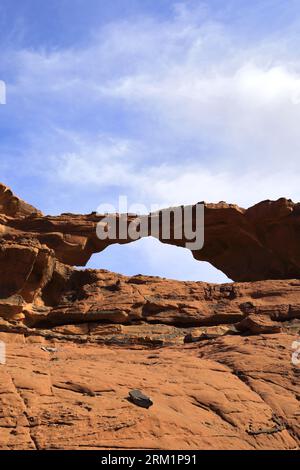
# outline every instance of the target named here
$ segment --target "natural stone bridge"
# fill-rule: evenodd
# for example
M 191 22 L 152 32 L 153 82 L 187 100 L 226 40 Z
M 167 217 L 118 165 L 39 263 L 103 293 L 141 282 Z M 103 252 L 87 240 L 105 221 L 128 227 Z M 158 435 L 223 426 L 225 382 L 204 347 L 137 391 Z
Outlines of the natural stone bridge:
M 251 281 L 273 279 L 288 279 L 300 277 L 300 203 L 296 204 L 289 200 L 283 198 L 276 201 L 263 201 L 248 209 L 244 209 L 232 204 L 221 203 L 215 204 L 205 204 L 205 213 L 204 248 L 192 252 L 195 260 L 206 261 L 225 273 L 233 281 Z M 31 241 L 37 241 L 42 245 L 54 250 L 56 259 L 69 266 L 84 266 L 93 254 L 101 251 L 111 244 L 133 242 L 129 237 L 125 240 L 115 239 L 99 240 L 96 233 L 97 224 L 106 216 L 93 213 L 86 215 L 64 214 L 58 216 L 44 216 L 41 212 L 14 196 L 8 188 L 0 185 L 0 232 L 2 236 L 2 247 L 5 242 L 13 243 Z M 172 239 L 165 241 L 159 236 L 160 241 L 174 245 L 185 246 L 186 239 Z M 128 218 L 129 223 L 138 218 L 131 214 Z M 1 259 L 5 262 L 3 249 Z M 171 226 L 171 233 L 175 229 Z M 116 215 L 116 220 L 121 216 Z

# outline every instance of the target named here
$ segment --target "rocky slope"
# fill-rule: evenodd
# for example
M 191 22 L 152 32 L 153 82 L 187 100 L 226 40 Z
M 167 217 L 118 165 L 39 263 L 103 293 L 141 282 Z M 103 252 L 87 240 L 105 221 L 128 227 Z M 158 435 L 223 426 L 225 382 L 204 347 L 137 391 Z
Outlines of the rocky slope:
M 7 366 L 0 366 L 0 449 L 253 449 L 299 449 L 299 370 L 292 366 L 290 358 L 294 335 L 286 333 L 245 337 L 237 336 L 225 336 L 193 344 L 151 349 L 140 346 L 122 348 L 97 345 L 89 342 L 82 344 L 65 340 L 48 340 L 39 336 L 29 337 L 18 334 L 1 334 L 0 339 L 7 341 Z M 139 388 L 153 400 L 154 404 L 149 410 L 137 407 L 126 399 L 131 388 Z
M 0 366 L 0 449 L 112 449 L 116 448 L 179 449 L 298 449 L 300 441 L 300 368 L 297 351 L 300 329 L 300 285 L 297 248 L 298 205 L 285 200 L 261 203 L 246 211 L 226 204 L 206 205 L 206 240 L 204 252 L 194 253 L 195 258 L 210 257 L 219 268 L 223 263 L 231 277 L 261 280 L 218 285 L 201 282 L 180 282 L 145 276 L 128 277 L 101 270 L 77 270 L 73 265 L 84 264 L 92 253 L 104 249 L 107 243 L 96 238 L 96 224 L 104 218 L 95 214 L 84 216 L 67 214 L 57 217 L 44 216 L 37 210 L 14 196 L 8 188 L 0 186 L 0 340 L 6 344 L 6 363 Z M 153 406 L 147 410 L 128 402 L 128 392 L 134 388 L 140 389 L 153 400 Z M 291 272 L 293 279 L 286 279 Z

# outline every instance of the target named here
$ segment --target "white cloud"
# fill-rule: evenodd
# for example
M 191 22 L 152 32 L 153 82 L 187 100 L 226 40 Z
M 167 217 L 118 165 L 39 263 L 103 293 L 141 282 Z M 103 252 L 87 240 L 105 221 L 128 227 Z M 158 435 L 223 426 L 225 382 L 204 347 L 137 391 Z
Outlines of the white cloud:
M 277 171 L 272 168 L 267 172 L 262 172 L 255 166 L 250 170 L 240 168 L 235 171 L 234 178 L 231 171 L 209 169 L 200 163 L 192 162 L 189 166 L 179 163 L 140 167 L 140 153 L 147 152 L 134 142 L 102 138 L 90 145 L 81 141 L 73 152 L 56 155 L 52 158 L 52 178 L 59 178 L 62 182 L 79 187 L 100 187 L 104 188 L 115 187 L 119 190 L 119 196 L 127 195 L 129 199 L 129 204 L 145 204 L 150 212 L 152 203 L 164 207 L 195 203 L 204 200 L 208 202 L 217 202 L 223 200 L 238 204 L 243 207 L 248 207 L 261 200 L 268 199 L 276 199 L 282 195 L 297 200 L 299 192 L 299 185 L 297 176 L 290 170 Z M 98 203 L 112 203 L 110 200 L 94 201 L 93 209 L 97 207 Z
M 284 196 L 299 200 L 300 142 L 299 137 L 300 107 L 300 61 L 298 55 L 289 47 L 290 39 L 288 30 L 283 37 L 266 38 L 264 42 L 239 40 L 237 33 L 221 22 L 212 21 L 202 4 L 196 10 L 181 2 L 176 5 L 174 16 L 164 21 L 148 17 L 139 17 L 132 21 L 116 21 L 95 32 L 88 46 L 51 52 L 43 50 L 18 51 L 3 59 L 11 68 L 15 79 L 9 86 L 9 92 L 17 106 L 14 110 L 16 119 L 21 119 L 25 134 L 27 124 L 32 126 L 34 133 L 29 146 L 23 150 L 32 171 L 56 183 L 71 193 L 85 189 L 85 198 L 96 185 L 110 198 L 109 189 L 114 187 L 122 194 L 127 194 L 132 202 L 163 205 L 224 200 L 246 207 L 264 199 Z M 107 200 L 91 200 L 91 210 Z M 25 121 L 29 109 L 31 120 Z M 38 163 L 42 151 L 44 162 Z M 295 36 L 294 44 L 299 42 Z
M 133 144 L 128 140 L 117 138 L 111 138 L 104 135 L 98 136 L 95 140 L 87 142 L 78 134 L 57 130 L 57 133 L 63 136 L 68 140 L 71 151 L 60 154 L 51 155 L 51 169 L 52 177 L 56 178 L 57 176 L 64 182 L 82 186 L 87 185 L 102 185 L 103 187 L 110 185 L 125 187 L 129 184 L 131 169 L 131 164 L 128 158 L 133 152 Z
M 72 115 L 80 112 L 81 107 L 103 115 L 111 105 L 119 106 L 126 120 L 137 119 L 137 129 L 134 136 L 129 136 L 128 141 L 118 135 L 118 129 L 112 132 L 110 139 L 104 138 L 104 144 L 96 134 L 83 144 L 62 150 L 54 146 L 45 157 L 45 169 L 53 168 L 53 155 L 56 155 L 56 176 L 64 182 L 69 181 L 79 185 L 97 183 L 106 186 L 118 184 L 139 196 L 148 192 L 161 199 L 174 194 L 184 202 L 192 199 L 223 199 L 238 200 L 244 205 L 268 194 L 272 197 L 293 194 L 295 198 L 300 198 L 296 186 L 300 151 L 298 124 L 300 117 L 300 62 L 296 55 L 293 60 L 282 44 L 270 40 L 263 47 L 259 44 L 238 45 L 233 34 L 222 25 L 206 19 L 202 9 L 191 11 L 179 2 L 174 18 L 168 21 L 160 21 L 149 18 L 138 18 L 135 23 L 119 22 L 108 25 L 94 37 L 90 45 L 84 49 L 49 52 L 43 51 L 22 51 L 17 53 L 19 78 L 13 91 L 31 98 L 34 105 L 50 107 L 51 119 L 55 121 L 65 108 Z M 185 140 L 193 142 L 193 148 L 183 153 Z M 82 121 L 83 131 L 92 124 Z M 160 152 L 161 159 L 153 158 L 154 152 Z M 76 131 L 82 140 L 81 131 Z M 253 180 L 256 186 L 253 195 Z

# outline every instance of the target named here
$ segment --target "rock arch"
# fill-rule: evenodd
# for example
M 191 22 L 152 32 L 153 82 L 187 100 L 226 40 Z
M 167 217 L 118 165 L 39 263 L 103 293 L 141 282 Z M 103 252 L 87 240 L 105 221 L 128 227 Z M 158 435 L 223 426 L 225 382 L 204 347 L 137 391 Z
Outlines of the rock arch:
M 191 252 L 195 259 L 208 262 L 235 281 L 251 281 L 271 279 L 287 279 L 300 278 L 300 205 L 289 200 L 282 198 L 277 201 L 264 201 L 248 209 L 241 208 L 236 205 L 223 203 L 213 204 L 205 204 L 205 240 L 203 249 Z M 96 234 L 96 225 L 106 217 L 92 213 L 87 215 L 65 214 L 58 216 L 45 216 L 36 209 L 20 200 L 6 186 L 0 185 L 0 223 L 1 243 L 8 242 L 35 241 L 54 251 L 55 258 L 63 264 L 71 266 L 84 266 L 93 254 L 103 250 L 113 243 L 123 244 L 132 242 L 129 236 L 126 240 L 99 240 Z M 171 240 L 167 243 L 180 246 L 185 245 L 185 240 Z M 129 215 L 128 222 L 138 219 L 136 215 Z M 115 218 L 119 221 L 120 216 L 116 213 Z

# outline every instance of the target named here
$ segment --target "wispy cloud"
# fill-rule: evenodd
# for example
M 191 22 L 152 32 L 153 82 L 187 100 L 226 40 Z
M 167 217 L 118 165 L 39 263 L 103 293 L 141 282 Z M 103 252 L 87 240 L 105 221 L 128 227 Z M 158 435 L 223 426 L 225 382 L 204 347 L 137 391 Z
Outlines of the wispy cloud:
M 3 152 L 18 168 L 19 174 L 34 178 L 47 199 L 45 206 L 50 211 L 96 209 L 99 203 L 115 201 L 118 194 L 127 194 L 132 202 L 163 205 L 224 200 L 248 206 L 262 199 L 284 196 L 299 200 L 300 147 L 298 125 L 300 118 L 300 62 L 297 51 L 300 45 L 295 27 L 282 30 L 280 36 L 275 34 L 244 38 L 232 23 L 211 15 L 209 8 L 198 2 L 177 2 L 171 16 L 164 18 L 146 15 L 114 20 L 90 34 L 89 41 L 68 48 L 12 49 L 3 52 L 2 63 L 8 78 L 8 103 L 5 107 L 5 121 L 13 122 L 20 137 L 19 147 L 11 143 L 10 155 L 7 142 L 0 144 Z M 242 20 L 247 28 L 247 16 Z
M 57 129 L 57 133 L 63 138 L 69 140 L 69 151 L 62 153 L 53 155 L 50 159 L 50 176 L 55 178 L 58 177 L 64 182 L 81 186 L 94 184 L 95 185 L 125 187 L 129 185 L 130 172 L 132 171 L 132 163 L 128 157 L 133 156 L 134 147 L 134 143 L 128 140 L 101 135 L 93 140 L 85 141 L 79 134 L 75 134 Z
M 296 183 L 300 148 L 298 133 L 298 124 L 300 117 L 300 61 L 274 39 L 264 43 L 238 44 L 233 32 L 227 27 L 206 17 L 202 8 L 191 10 L 179 2 L 172 18 L 162 22 L 148 17 L 139 17 L 134 24 L 125 20 L 110 24 L 94 35 L 89 45 L 84 48 L 59 50 L 54 52 L 17 50 L 12 61 L 17 77 L 10 90 L 19 105 L 30 106 L 33 111 L 32 120 L 49 125 L 53 125 L 53 136 L 57 131 L 56 123 L 62 129 L 66 129 L 64 142 L 63 135 L 44 152 L 43 168 L 47 174 L 75 185 L 119 186 L 140 197 L 146 194 L 148 184 L 153 196 L 167 201 L 174 192 L 183 201 L 194 199 L 229 199 L 247 206 L 263 195 L 274 197 L 285 195 L 299 198 Z M 70 128 L 77 137 L 72 140 L 68 135 Z M 254 179 L 257 183 L 255 195 L 252 189 Z M 121 124 L 116 126 L 119 115 Z

